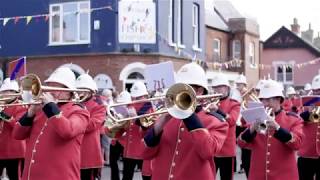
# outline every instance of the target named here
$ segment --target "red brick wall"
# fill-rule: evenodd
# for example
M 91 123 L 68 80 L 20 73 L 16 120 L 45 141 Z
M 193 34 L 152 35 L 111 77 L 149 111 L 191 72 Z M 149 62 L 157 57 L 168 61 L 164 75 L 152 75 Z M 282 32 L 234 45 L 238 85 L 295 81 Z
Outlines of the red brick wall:
M 183 59 L 179 59 L 170 57 L 165 57 L 157 55 L 125 55 L 116 54 L 112 55 L 102 55 L 80 56 L 73 56 L 51 57 L 27 57 L 27 73 L 33 73 L 38 75 L 42 81 L 46 79 L 56 68 L 64 64 L 72 63 L 81 67 L 85 70 L 89 70 L 90 73 L 93 77 L 101 73 L 109 75 L 113 82 L 113 83 L 117 90 L 122 91 L 122 83 L 119 79 L 119 76 L 122 69 L 127 65 L 134 62 L 139 62 L 147 64 L 151 64 L 158 63 L 162 61 L 170 60 L 174 62 L 175 70 L 178 70 L 181 66 L 189 61 Z
M 228 33 L 220 31 L 207 27 L 206 28 L 206 61 L 209 62 L 217 62 L 213 57 L 213 40 L 215 39 L 219 39 L 221 44 L 220 45 L 221 53 L 220 51 L 221 57 L 220 55 L 222 62 L 230 59 L 229 56 L 229 42 L 230 36 Z

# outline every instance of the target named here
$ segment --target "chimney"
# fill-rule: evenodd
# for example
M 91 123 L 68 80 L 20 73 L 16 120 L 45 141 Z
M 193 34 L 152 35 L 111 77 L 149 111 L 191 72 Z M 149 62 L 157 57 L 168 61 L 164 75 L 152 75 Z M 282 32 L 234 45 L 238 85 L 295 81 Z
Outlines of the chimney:
M 318 32 L 318 36 L 315 38 L 313 42 L 314 46 L 316 46 L 320 51 L 320 32 Z
M 305 31 L 302 31 L 301 33 L 301 37 L 305 40 L 311 43 L 313 42 L 313 38 L 314 32 L 312 28 L 311 27 L 311 23 L 309 23 L 309 29 Z
M 294 18 L 293 20 L 293 24 L 291 26 L 291 31 L 295 33 L 296 35 L 300 35 L 300 24 L 299 26 L 297 18 Z

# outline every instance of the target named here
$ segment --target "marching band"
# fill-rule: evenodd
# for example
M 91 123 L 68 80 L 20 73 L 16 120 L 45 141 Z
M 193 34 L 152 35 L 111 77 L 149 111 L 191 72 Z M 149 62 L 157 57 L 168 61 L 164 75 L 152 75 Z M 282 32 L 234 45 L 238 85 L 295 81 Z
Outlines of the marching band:
M 189 63 L 182 66 L 177 73 L 175 84 L 160 92 L 149 92 L 143 81 L 136 81 L 132 86 L 113 98 L 114 92 L 106 89 L 99 93 L 96 83 L 87 72 L 77 78 L 69 68 L 61 67 L 55 70 L 44 82 L 43 87 L 35 75 L 26 76 L 19 84 L 16 80 L 5 79 L 0 89 L 0 173 L 5 175 L 11 180 L 98 180 L 102 179 L 121 180 L 132 180 L 137 169 L 141 172 L 142 180 L 163 180 L 167 179 L 188 180 L 214 180 L 219 173 L 221 180 L 234 180 L 237 146 L 242 149 L 241 164 L 249 180 L 281 180 L 285 179 L 296 180 L 320 180 L 320 109 L 317 105 L 320 95 L 320 75 L 315 76 L 311 84 L 307 84 L 300 93 L 292 87 L 288 87 L 285 94 L 283 85 L 269 78 L 261 80 L 250 89 L 245 76 L 241 74 L 235 81 L 236 87 L 232 86 L 227 76 L 220 72 L 209 84 L 203 68 L 195 63 Z M 254 103 L 267 114 L 265 119 L 249 119 L 241 115 Z M 102 172 L 107 157 L 111 171 L 110 177 L 103 177 Z M 107 135 L 110 140 L 110 148 L 104 148 L 100 142 Z M 121 177 L 118 163 L 122 156 L 123 170 Z M 311 97 L 312 105 L 305 105 L 304 100 Z M 154 95 L 160 98 L 150 98 Z

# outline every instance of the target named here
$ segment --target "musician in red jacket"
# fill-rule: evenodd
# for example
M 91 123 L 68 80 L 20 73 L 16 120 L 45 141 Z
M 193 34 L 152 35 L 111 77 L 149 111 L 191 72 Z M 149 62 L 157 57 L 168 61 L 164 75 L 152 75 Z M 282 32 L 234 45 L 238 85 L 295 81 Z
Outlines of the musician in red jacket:
M 3 169 L 6 168 L 7 175 L 10 180 L 17 180 L 21 179 L 22 172 L 23 168 L 23 162 L 25 151 L 26 146 L 24 140 L 17 140 L 12 137 L 13 128 L 18 119 L 20 119 L 26 111 L 25 107 L 19 106 L 11 106 L 13 107 L 8 107 L 4 109 L 0 112 L 0 174 L 3 174 Z M 7 98 L 6 94 L 14 94 L 19 92 L 19 88 L 18 84 L 15 80 L 11 80 L 8 78 L 4 80 L 4 81 L 0 89 L 0 93 L 2 98 Z M 13 98 L 9 100 L 3 102 L 6 104 L 13 104 L 18 103 L 18 97 L 8 96 Z
M 251 150 L 251 160 L 250 164 L 249 180 L 272 180 L 283 179 L 298 180 L 298 171 L 296 163 L 296 151 L 301 147 L 303 135 L 302 128 L 302 121 L 295 113 L 282 111 L 281 104 L 283 102 L 284 98 L 281 86 L 276 81 L 268 80 L 263 86 L 260 91 L 259 98 L 266 108 L 271 108 L 273 116 L 269 116 L 266 123 L 263 127 L 267 127 L 266 133 L 262 133 L 261 128 L 261 122 L 256 122 L 253 124 L 243 132 L 238 140 L 239 147 L 248 148 Z
M 301 112 L 302 106 L 300 98 L 298 98 L 298 95 L 295 90 L 291 85 L 289 88 L 288 86 L 287 93 L 286 91 L 287 96 L 282 104 L 283 109 L 288 112 L 292 112 L 297 113 L 297 114 Z
M 223 122 L 203 109 L 201 105 L 198 105 L 194 113 L 192 113 L 189 117 L 182 119 L 176 119 L 167 114 L 160 116 L 153 127 L 149 130 L 144 139 L 146 148 L 143 154 L 145 159 L 152 159 L 152 180 L 176 179 L 179 180 L 193 180 L 197 179 L 210 180 L 215 179 L 215 166 L 212 159 L 215 154 L 220 151 L 226 137 L 228 127 L 227 123 Z M 208 91 L 206 78 L 204 70 L 198 65 L 194 63 L 190 63 L 181 67 L 181 68 L 177 74 L 177 81 L 183 83 L 191 85 L 195 91 L 197 95 L 202 95 L 207 93 Z
M 144 161 L 142 155 L 144 146 L 143 141 L 144 134 L 146 133 L 146 128 L 142 127 L 139 119 L 131 121 L 128 128 L 124 130 L 124 135 L 119 139 L 120 143 L 124 146 L 123 155 L 123 161 L 124 165 L 123 174 L 123 180 L 132 180 L 134 174 L 134 170 L 137 165 L 142 170 L 142 176 L 143 180 L 147 180 L 151 179 L 151 165 L 150 161 Z M 142 81 L 138 81 L 133 84 L 131 90 L 131 94 L 132 100 L 140 100 L 148 98 L 148 93 L 145 85 Z M 132 105 L 135 110 L 136 115 L 140 115 L 148 113 L 153 112 L 153 108 L 152 103 L 149 102 L 145 103 L 137 103 Z
M 216 166 L 216 171 L 220 170 L 220 176 L 222 180 L 232 180 L 234 172 L 234 160 L 236 156 L 236 121 L 238 120 L 240 111 L 240 105 L 238 101 L 229 98 L 230 92 L 230 88 L 229 81 L 225 74 L 221 73 L 215 77 L 212 81 L 211 87 L 212 87 L 214 92 L 219 93 L 224 95 L 220 100 L 220 104 L 213 104 L 209 107 L 211 112 L 215 112 L 221 114 L 229 125 L 228 135 L 220 152 L 216 153 L 214 159 Z
M 92 180 L 97 178 L 100 179 L 101 177 L 101 169 L 103 166 L 103 160 L 100 142 L 100 131 L 102 126 L 106 119 L 106 108 L 103 102 L 102 97 L 96 94 L 97 90 L 98 90 L 97 86 L 95 82 L 89 74 L 82 74 L 77 78 L 76 83 L 76 88 L 81 89 L 89 90 L 91 92 L 86 92 L 79 95 L 84 96 L 82 103 L 90 113 L 90 117 L 89 122 L 84 135 L 81 147 L 81 180 Z
M 58 100 L 64 101 L 72 99 L 72 92 L 60 91 L 55 91 L 51 92 L 47 92 L 42 94 L 41 100 L 42 104 L 38 105 L 31 105 L 28 110 L 14 127 L 13 134 L 14 138 L 21 140 L 24 139 L 28 139 L 27 144 L 24 169 L 22 180 L 55 180 L 59 179 L 72 180 L 80 180 L 80 148 L 84 134 L 88 124 L 89 116 L 89 112 L 79 105 L 72 102 L 62 103 L 64 102 L 59 103 Z M 73 89 L 75 88 L 75 74 L 68 68 L 63 68 L 56 69 L 45 82 L 48 86 Z
M 110 179 L 113 180 L 120 180 L 120 176 L 118 164 L 118 161 L 123 153 L 123 148 L 122 144 L 124 144 L 124 141 L 121 145 L 120 140 L 124 139 L 122 138 L 123 132 L 124 132 L 128 122 L 124 123 L 126 124 L 119 124 L 120 127 L 117 128 L 113 127 L 114 129 L 112 130 L 108 129 L 112 127 L 106 127 L 105 129 L 105 133 L 112 138 L 112 140 L 110 144 L 110 150 L 109 159 L 111 172 L 110 175 Z M 127 91 L 122 91 L 115 100 L 115 103 L 129 103 L 132 101 L 130 93 Z M 118 111 L 117 108 L 112 109 L 117 113 L 122 114 L 120 115 L 124 118 L 130 117 L 130 112 L 129 108 L 131 108 L 131 106 L 127 105 L 129 106 L 119 106 Z M 135 111 L 132 106 L 132 112 Z
M 311 116 L 313 108 L 305 108 L 310 110 L 307 110 L 300 114 L 304 121 L 303 124 L 303 130 L 305 137 L 302 145 L 298 153 L 299 158 L 298 159 L 299 176 L 300 180 L 307 180 L 320 179 L 320 121 L 312 120 Z M 313 95 L 320 95 L 320 74 L 314 77 L 312 84 L 312 91 Z

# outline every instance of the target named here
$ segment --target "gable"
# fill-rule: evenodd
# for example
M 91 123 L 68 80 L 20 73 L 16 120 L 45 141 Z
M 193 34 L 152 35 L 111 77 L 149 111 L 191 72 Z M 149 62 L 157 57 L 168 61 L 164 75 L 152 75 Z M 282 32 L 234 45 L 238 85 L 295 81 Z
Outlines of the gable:
M 275 33 L 269 38 L 264 42 L 264 44 L 263 48 L 266 49 L 272 48 L 275 49 L 279 49 L 298 48 L 303 48 L 309 50 L 309 51 L 317 56 L 320 56 L 320 51 L 312 45 L 305 41 L 294 33 L 283 26 Z

